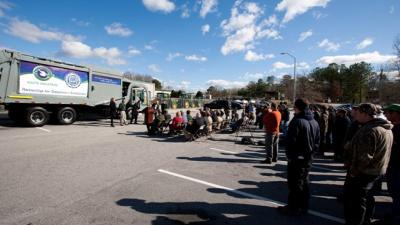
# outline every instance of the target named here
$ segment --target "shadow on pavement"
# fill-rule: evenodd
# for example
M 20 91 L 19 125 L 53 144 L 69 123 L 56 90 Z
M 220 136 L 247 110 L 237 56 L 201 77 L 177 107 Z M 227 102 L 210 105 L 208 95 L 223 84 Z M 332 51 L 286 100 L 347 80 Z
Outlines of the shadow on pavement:
M 173 225 L 171 224 L 185 225 L 263 225 L 267 224 L 272 225 L 280 225 L 284 224 L 291 225 L 306 225 L 321 224 L 320 219 L 311 216 L 291 217 L 286 217 L 279 214 L 275 208 L 266 206 L 232 203 L 217 203 L 195 202 L 147 202 L 141 199 L 127 199 L 121 199 L 116 202 L 117 205 L 130 208 L 138 212 L 155 215 L 152 221 L 152 225 Z M 326 225 L 334 224 L 327 221 Z

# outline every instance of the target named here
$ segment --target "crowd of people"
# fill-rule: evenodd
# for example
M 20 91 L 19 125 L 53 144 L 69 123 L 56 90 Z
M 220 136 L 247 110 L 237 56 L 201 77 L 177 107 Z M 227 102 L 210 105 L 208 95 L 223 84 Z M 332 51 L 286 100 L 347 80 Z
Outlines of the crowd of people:
M 289 215 L 300 215 L 308 212 L 310 195 L 309 174 L 314 156 L 323 156 L 325 151 L 334 152 L 334 160 L 343 164 L 347 171 L 346 179 L 343 188 L 343 192 L 338 194 L 343 203 L 344 215 L 347 225 L 363 225 L 372 224 L 374 209 L 374 189 L 382 184 L 382 179 L 386 177 L 388 189 L 393 201 L 390 215 L 380 224 L 389 224 L 400 225 L 400 104 L 392 104 L 382 108 L 370 103 L 365 103 L 347 108 L 336 108 L 322 104 L 309 104 L 306 100 L 297 99 L 294 104 L 294 114 L 292 119 L 287 105 L 283 102 L 277 104 L 273 102 L 262 105 L 248 104 L 240 115 L 237 110 L 222 109 L 222 110 L 201 109 L 193 116 L 190 110 L 176 112 L 173 119 L 165 108 L 160 108 L 155 103 L 142 111 L 149 136 L 168 130 L 168 134 L 183 134 L 187 140 L 193 140 L 202 135 L 206 135 L 214 131 L 228 129 L 232 132 L 237 132 L 244 126 L 253 125 L 265 131 L 265 148 L 266 156 L 262 163 L 271 164 L 278 162 L 278 155 L 279 143 L 284 143 L 286 148 L 287 168 L 287 180 L 289 192 L 288 205 L 277 208 L 281 213 Z M 137 116 L 140 108 L 132 104 L 126 107 L 122 102 L 117 108 L 113 98 L 110 104 L 111 113 L 125 112 L 128 107 L 132 108 L 131 122 L 137 123 Z M 126 124 L 126 114 L 121 113 L 121 125 Z

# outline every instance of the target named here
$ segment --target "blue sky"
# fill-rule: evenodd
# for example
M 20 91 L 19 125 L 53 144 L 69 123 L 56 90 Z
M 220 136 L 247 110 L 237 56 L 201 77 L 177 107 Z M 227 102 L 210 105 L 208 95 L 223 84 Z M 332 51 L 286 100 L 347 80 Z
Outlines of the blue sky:
M 188 91 L 203 90 L 212 85 L 217 85 L 225 88 L 245 86 L 249 81 L 272 75 L 279 77 L 285 74 L 292 74 L 293 66 L 293 58 L 279 53 L 287 52 L 297 57 L 298 74 L 305 74 L 318 66 L 324 66 L 332 62 L 350 64 L 361 61 L 371 62 L 377 69 L 395 57 L 392 47 L 395 36 L 399 34 L 400 8 L 400 0 L 251 0 L 133 0 L 103 1 L 75 0 L 62 1 L 46 0 L 24 0 L 0 1 L 0 47 L 19 51 L 37 56 L 46 57 L 74 63 L 94 65 L 123 72 L 128 71 L 151 75 L 162 81 L 164 85 L 184 89 Z

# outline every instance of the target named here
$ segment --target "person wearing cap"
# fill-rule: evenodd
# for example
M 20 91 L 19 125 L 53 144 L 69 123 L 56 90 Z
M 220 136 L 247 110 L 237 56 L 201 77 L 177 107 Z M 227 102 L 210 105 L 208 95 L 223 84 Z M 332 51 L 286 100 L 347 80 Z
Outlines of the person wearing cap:
M 391 155 L 386 175 L 387 179 L 388 189 L 390 194 L 392 198 L 392 224 L 396 225 L 400 225 L 400 214 L 399 216 L 400 208 L 400 104 L 391 104 L 383 109 L 386 117 L 394 126 L 392 129 L 394 140 L 392 148 Z
M 278 207 L 279 212 L 286 215 L 300 215 L 308 212 L 310 194 L 309 187 L 309 173 L 312 161 L 312 157 L 313 153 L 318 151 L 320 140 L 320 131 L 318 123 L 314 118 L 313 113 L 309 108 L 309 103 L 305 100 L 301 99 L 297 99 L 294 104 L 295 115 L 289 124 L 289 127 L 287 135 L 285 139 L 286 149 L 286 155 L 288 163 L 287 166 L 287 180 L 289 192 L 288 197 L 288 205 L 284 206 Z
M 374 118 L 378 111 L 375 105 L 370 103 L 364 103 L 359 105 L 353 117 L 362 125 L 351 140 L 348 170 L 344 187 L 344 216 L 346 221 L 346 225 L 352 225 L 369 224 L 371 221 L 375 202 L 371 189 L 379 178 L 385 173 L 389 162 L 391 149 L 393 141 L 393 136 L 391 130 L 393 126 L 389 121 L 379 118 Z

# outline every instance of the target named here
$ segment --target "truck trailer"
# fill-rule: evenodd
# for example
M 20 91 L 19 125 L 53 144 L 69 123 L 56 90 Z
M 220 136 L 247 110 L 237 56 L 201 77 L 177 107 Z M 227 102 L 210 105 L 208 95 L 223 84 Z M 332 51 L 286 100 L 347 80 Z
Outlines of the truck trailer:
M 0 103 L 8 110 L 9 118 L 17 122 L 23 122 L 30 126 L 44 126 L 51 118 L 60 124 L 66 125 L 74 123 L 79 114 L 96 112 L 98 115 L 109 116 L 109 104 L 112 97 L 116 100 L 117 104 L 121 101 L 128 103 L 135 104 L 139 100 L 141 109 L 151 104 L 154 97 L 155 89 L 155 85 L 151 83 L 129 80 L 123 77 L 121 73 L 97 68 L 90 66 L 77 65 L 33 56 L 14 51 L 6 50 L 0 50 Z

